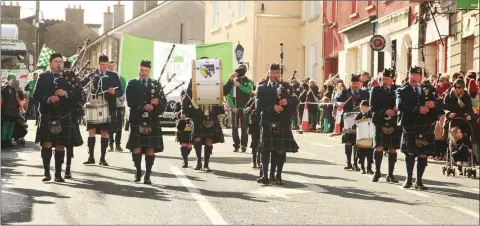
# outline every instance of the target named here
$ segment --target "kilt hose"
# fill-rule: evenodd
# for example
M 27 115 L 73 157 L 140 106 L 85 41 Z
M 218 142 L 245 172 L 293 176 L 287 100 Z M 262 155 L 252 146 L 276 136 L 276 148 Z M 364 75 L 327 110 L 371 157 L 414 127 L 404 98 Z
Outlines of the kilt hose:
M 263 125 L 260 130 L 261 135 L 259 143 L 258 152 L 271 152 L 282 151 L 295 153 L 298 152 L 299 147 L 294 139 L 290 124 L 289 126 L 281 125 L 279 129 L 279 134 L 277 135 L 272 134 L 272 133 L 268 127 L 268 125 Z
M 378 146 L 383 146 L 385 150 L 390 149 L 400 149 L 400 145 L 401 141 L 402 131 L 400 127 L 395 127 L 395 131 L 391 134 L 387 134 L 383 133 L 382 128 L 382 126 L 376 126 L 375 129 L 374 145 L 372 145 L 376 148 Z
M 418 155 L 424 154 L 429 155 L 434 155 L 436 152 L 435 138 L 434 131 L 434 125 L 418 125 L 414 124 L 414 125 L 403 126 L 403 131 L 401 139 L 401 145 L 400 149 L 404 154 L 411 153 Z M 415 138 L 417 135 L 420 138 L 425 140 L 425 143 L 423 147 L 418 147 L 416 144 Z
M 250 133 L 252 138 L 251 141 L 250 148 L 254 149 L 256 151 L 259 145 L 261 132 L 261 128 L 259 125 L 255 125 L 251 124 L 248 129 L 249 133 L 249 135 Z
M 94 124 L 87 122 L 87 125 L 86 130 L 88 131 L 94 128 L 96 129 L 96 133 L 97 135 L 101 134 L 101 131 L 104 130 L 108 131 L 117 129 L 118 125 L 117 123 L 121 123 L 117 121 L 117 115 L 116 110 L 109 109 L 109 116 L 110 114 L 109 121 L 106 123 L 98 124 Z
M 194 141 L 195 137 L 200 137 L 202 138 L 201 142 L 204 146 L 205 142 L 205 138 L 211 138 L 213 144 L 218 143 L 225 143 L 224 136 L 220 122 L 217 117 L 213 117 L 213 121 L 214 123 L 212 127 L 210 128 L 206 128 L 203 126 L 203 122 L 201 118 L 197 117 L 196 117 L 192 119 L 193 123 L 192 127 L 191 140 L 192 144 Z
M 60 145 L 64 146 L 77 147 L 83 145 L 83 140 L 81 136 L 78 124 L 74 121 L 75 119 L 71 113 L 65 116 L 50 116 L 40 115 L 36 134 L 35 143 L 52 142 L 52 146 Z M 49 129 L 48 120 L 60 120 L 62 131 L 57 135 L 50 133 Z
M 153 148 L 156 154 L 158 152 L 163 152 L 164 148 L 162 130 L 159 120 L 151 120 L 150 126 L 152 127 L 151 133 L 147 135 L 140 134 L 139 127 L 139 122 L 130 122 L 130 126 L 128 140 L 126 148 L 132 150 L 138 148 L 142 148 L 142 154 L 144 154 L 147 148 Z

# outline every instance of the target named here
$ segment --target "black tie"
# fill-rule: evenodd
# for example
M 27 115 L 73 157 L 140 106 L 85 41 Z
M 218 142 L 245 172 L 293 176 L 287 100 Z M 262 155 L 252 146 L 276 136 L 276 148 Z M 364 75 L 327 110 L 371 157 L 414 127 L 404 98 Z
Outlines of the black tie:
M 142 84 L 146 87 L 147 87 L 147 81 L 146 80 L 142 80 Z

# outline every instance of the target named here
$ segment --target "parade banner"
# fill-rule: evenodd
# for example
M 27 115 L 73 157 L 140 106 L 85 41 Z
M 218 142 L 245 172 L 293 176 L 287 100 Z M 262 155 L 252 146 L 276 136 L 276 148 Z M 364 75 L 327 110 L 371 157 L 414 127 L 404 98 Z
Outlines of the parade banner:
M 233 71 L 233 49 L 231 43 L 216 43 L 218 44 L 198 45 L 175 44 L 175 48 L 160 81 L 164 83 L 170 82 L 179 83 L 182 81 L 189 80 L 192 76 L 192 61 L 200 57 L 221 58 L 224 75 L 223 81 L 226 81 Z M 138 77 L 138 65 L 143 60 L 148 60 L 152 62 L 151 78 L 158 78 L 168 56 L 173 44 L 140 38 L 128 35 L 123 35 L 121 39 L 119 63 L 119 74 L 124 77 L 127 81 Z M 167 88 L 164 92 L 168 92 Z

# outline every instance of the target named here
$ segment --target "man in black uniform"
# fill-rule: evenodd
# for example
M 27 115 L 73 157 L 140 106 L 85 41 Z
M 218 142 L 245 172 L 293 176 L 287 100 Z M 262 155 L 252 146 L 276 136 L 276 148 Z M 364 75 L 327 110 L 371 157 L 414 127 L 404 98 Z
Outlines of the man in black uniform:
M 252 167 L 255 168 L 260 165 L 260 157 L 257 153 L 260 137 L 260 129 L 259 118 L 256 112 L 255 103 L 256 97 L 255 99 L 255 94 L 252 94 L 252 96 L 248 103 L 247 103 L 245 108 L 245 112 L 249 120 L 248 121 L 248 132 L 251 136 L 252 140 L 250 146 L 252 149 Z M 254 90 L 255 92 L 255 86 L 254 88 L 253 92 Z
M 388 175 L 386 179 L 389 182 L 397 183 L 398 182 L 393 175 L 393 173 L 397 157 L 396 149 L 400 148 L 401 129 L 397 125 L 397 116 L 398 110 L 395 105 L 396 97 L 395 92 L 398 87 L 393 82 L 395 75 L 395 71 L 388 69 L 384 69 L 381 86 L 374 86 L 370 92 L 370 97 L 371 109 L 373 116 L 373 123 L 375 124 L 374 157 L 376 170 L 372 181 L 377 182 L 381 176 L 380 168 L 383 157 L 383 152 L 386 148 L 388 151 Z
M 83 144 L 81 136 L 75 128 L 73 120 L 75 120 L 71 113 L 71 104 L 75 104 L 79 99 L 78 94 L 70 84 L 60 75 L 63 70 L 63 59 L 61 53 L 55 53 L 50 56 L 50 71 L 45 72 L 40 75 L 35 86 L 34 97 L 40 104 L 40 112 L 39 125 L 37 129 L 35 142 L 40 143 L 42 147 L 41 154 L 43 160 L 44 172 L 44 177 L 42 181 L 51 181 L 50 168 L 50 162 L 52 155 L 52 147 L 55 147 L 55 182 L 65 182 L 61 175 L 61 170 L 65 155 L 65 146 L 70 147 L 75 147 Z
M 241 145 L 242 152 L 246 152 L 246 147 L 248 143 L 248 136 L 247 132 L 248 118 L 245 113 L 244 109 L 246 105 L 249 100 L 254 85 L 253 81 L 249 79 L 246 75 L 247 70 L 246 65 L 240 64 L 235 71 L 238 75 L 234 83 L 235 88 L 231 90 L 227 97 L 229 106 L 232 111 L 232 135 L 234 143 L 234 152 L 237 152 Z M 239 121 L 241 124 L 241 139 L 239 139 L 238 129 L 239 125 Z
M 89 158 L 84 164 L 95 164 L 94 151 L 96 141 L 95 136 L 97 134 L 101 134 L 101 156 L 99 165 L 109 166 L 105 159 L 106 151 L 109 144 L 109 134 L 108 132 L 111 126 L 116 126 L 117 121 L 116 112 L 117 108 L 115 100 L 123 95 L 123 91 L 118 74 L 107 70 L 107 66 L 109 60 L 107 56 L 101 55 L 98 62 L 99 68 L 82 80 L 82 86 L 89 84 L 89 90 L 88 99 L 90 100 L 93 98 L 99 100 L 103 100 L 107 102 L 109 110 L 109 122 L 100 124 L 93 124 L 87 121 L 87 131 L 89 131 L 88 143 L 89 151 Z
M 288 83 L 280 81 L 281 72 L 279 64 L 271 64 L 269 68 L 269 81 L 265 84 L 259 85 L 256 97 L 256 108 L 257 114 L 261 116 L 261 139 L 258 151 L 262 153 L 262 177 L 257 180 L 258 183 L 269 184 L 268 172 L 268 168 L 271 152 L 272 158 L 272 162 L 277 162 L 275 180 L 278 185 L 284 185 L 281 175 L 286 158 L 286 152 L 298 152 L 299 147 L 295 141 L 291 130 L 292 120 L 292 114 L 299 103 L 299 99 L 294 95 L 294 91 Z
M 403 132 L 401 140 L 401 151 L 406 155 L 405 160 L 407 171 L 407 178 L 403 187 L 409 189 L 412 185 L 412 178 L 415 159 L 418 156 L 417 165 L 417 175 L 416 182 L 414 186 L 417 189 L 424 190 L 428 189 L 422 184 L 422 177 L 427 164 L 427 155 L 435 153 L 435 147 L 434 126 L 440 114 L 441 110 L 435 90 L 431 85 L 422 84 L 422 69 L 419 67 L 412 67 L 409 72 L 408 83 L 396 90 L 396 106 L 399 110 L 398 121 L 398 125 L 403 126 Z
M 206 172 L 211 172 L 209 162 L 213 149 L 213 144 L 218 143 L 224 143 L 224 136 L 218 116 L 225 113 L 225 110 L 223 106 L 217 105 L 210 106 L 206 105 L 198 106 L 198 108 L 192 107 L 194 105 L 189 97 L 192 97 L 192 80 L 190 80 L 186 94 L 188 97 L 183 99 L 182 108 L 183 113 L 181 116 L 182 119 L 190 118 L 193 122 L 193 129 L 191 133 L 191 137 L 195 151 L 197 159 L 195 170 L 202 170 L 202 146 L 205 145 L 204 152 L 205 156 L 203 168 Z M 208 115 L 203 114 L 206 107 L 208 110 Z
M 342 120 L 341 122 L 344 123 L 345 113 L 359 111 L 358 108 L 360 105 L 361 101 L 369 99 L 369 95 L 368 91 L 362 89 L 362 83 L 360 80 L 360 75 L 351 74 L 351 83 L 350 88 L 343 90 L 341 94 L 335 99 L 335 108 L 339 107 L 343 109 Z M 352 150 L 356 143 L 356 133 L 342 131 L 342 143 L 345 143 L 345 152 L 347 160 L 345 169 L 352 169 L 357 171 L 361 171 L 357 164 L 357 157 L 355 152 L 354 155 L 354 164 L 352 168 L 351 160 L 352 154 Z
M 134 182 L 138 182 L 141 180 L 142 172 L 141 168 L 142 154 L 145 154 L 145 161 L 146 169 L 144 179 L 144 184 L 151 184 L 150 176 L 152 167 L 155 159 L 155 153 L 162 152 L 164 148 L 163 141 L 162 131 L 158 115 L 162 115 L 166 107 L 167 101 L 160 84 L 156 81 L 149 78 L 151 67 L 151 61 L 143 61 L 140 63 L 139 78 L 130 80 L 127 85 L 126 90 L 126 99 L 130 112 L 129 116 L 130 132 L 126 148 L 131 150 L 134 163 L 136 169 L 136 173 Z
M 183 160 L 183 164 L 182 168 L 188 168 L 188 157 L 192 149 L 191 134 L 192 124 L 190 119 L 186 118 L 182 120 L 181 115 L 183 114 L 182 107 L 183 100 L 186 98 L 186 91 L 181 91 L 181 97 L 180 101 L 176 103 L 174 113 L 176 117 L 177 123 L 176 142 L 180 143 L 181 156 Z M 193 107 L 191 106 L 185 106 L 185 110 L 191 111 Z M 185 101 L 186 104 L 190 104 L 191 102 Z
M 72 86 L 76 94 L 75 96 L 76 100 L 69 102 L 69 106 L 71 111 L 73 126 L 76 133 L 81 134 L 79 126 L 79 117 L 80 119 L 79 112 L 82 107 L 84 103 L 83 96 L 83 90 L 81 86 L 79 86 L 80 79 L 75 75 L 73 71 L 70 71 L 71 64 L 68 60 L 64 62 L 64 67 L 65 71 L 63 72 L 63 76 L 66 81 Z M 72 146 L 66 146 L 66 160 L 65 179 L 72 179 L 71 170 L 71 161 L 74 156 L 74 151 L 73 153 L 74 147 Z

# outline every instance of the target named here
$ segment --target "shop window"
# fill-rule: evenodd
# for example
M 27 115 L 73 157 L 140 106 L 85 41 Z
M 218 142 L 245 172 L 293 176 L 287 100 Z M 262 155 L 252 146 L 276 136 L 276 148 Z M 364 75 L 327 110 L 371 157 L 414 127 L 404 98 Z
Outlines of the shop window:
M 351 14 L 355 14 L 357 12 L 358 4 L 357 0 L 353 0 L 351 3 L 352 8 L 351 9 Z
M 318 56 L 318 44 L 316 43 L 314 44 L 312 44 L 310 48 L 310 79 L 316 81 L 317 81 L 317 71 L 318 64 L 317 60 Z

